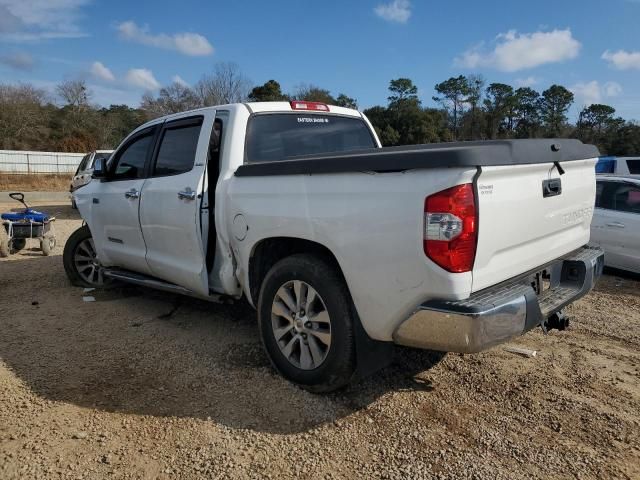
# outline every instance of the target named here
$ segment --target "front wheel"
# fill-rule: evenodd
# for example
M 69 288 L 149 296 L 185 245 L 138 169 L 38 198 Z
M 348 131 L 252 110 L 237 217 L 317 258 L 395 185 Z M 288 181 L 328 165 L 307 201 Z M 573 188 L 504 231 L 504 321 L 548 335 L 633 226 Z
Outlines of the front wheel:
M 274 265 L 263 282 L 258 302 L 258 318 L 262 341 L 272 364 L 284 377 L 310 391 L 319 392 L 333 391 L 348 384 L 355 370 L 354 322 L 349 294 L 345 282 L 333 266 L 323 258 L 313 255 L 300 254 L 285 258 Z
M 85 225 L 74 232 L 65 243 L 63 255 L 63 263 L 65 271 L 72 284 L 77 286 L 98 288 L 106 285 L 107 281 L 103 275 L 103 269 L 99 263 L 91 233 L 87 225 Z

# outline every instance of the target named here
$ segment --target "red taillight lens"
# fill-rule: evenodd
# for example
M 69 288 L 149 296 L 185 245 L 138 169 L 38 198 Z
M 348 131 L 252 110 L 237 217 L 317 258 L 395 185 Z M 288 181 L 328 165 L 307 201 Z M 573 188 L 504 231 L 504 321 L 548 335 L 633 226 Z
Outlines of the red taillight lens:
M 299 110 L 318 111 L 329 112 L 329 107 L 325 104 L 320 102 L 300 101 L 294 101 L 296 100 L 290 102 L 291 108 L 294 110 Z
M 424 210 L 424 252 L 430 259 L 443 268 L 448 271 L 456 273 L 471 271 L 475 258 L 477 238 L 477 217 L 473 184 L 462 184 L 436 193 L 426 198 Z

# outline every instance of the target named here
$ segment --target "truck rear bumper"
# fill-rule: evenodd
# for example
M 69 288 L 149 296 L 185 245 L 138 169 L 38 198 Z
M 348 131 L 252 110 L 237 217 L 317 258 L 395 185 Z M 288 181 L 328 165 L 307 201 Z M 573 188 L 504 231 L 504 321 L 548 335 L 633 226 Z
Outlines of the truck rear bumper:
M 600 249 L 585 246 L 531 272 L 473 294 L 465 300 L 453 301 L 431 300 L 419 306 L 414 314 L 401 324 L 393 334 L 394 343 L 402 345 L 448 352 L 473 353 L 487 349 L 522 334 L 546 321 L 548 317 L 589 292 L 602 273 L 604 262 L 604 253 Z M 550 275 L 549 288 L 538 294 L 532 286 L 537 274 L 543 271 Z

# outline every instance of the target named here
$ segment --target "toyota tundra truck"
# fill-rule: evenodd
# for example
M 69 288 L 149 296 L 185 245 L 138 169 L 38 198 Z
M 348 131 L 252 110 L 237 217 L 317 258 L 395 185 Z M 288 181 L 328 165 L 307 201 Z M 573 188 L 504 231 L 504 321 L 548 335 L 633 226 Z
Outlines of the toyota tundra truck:
M 259 334 L 272 365 L 287 379 L 313 392 L 334 390 L 386 364 L 395 344 L 445 352 L 478 353 L 539 326 L 544 330 L 565 325 L 560 310 L 590 291 L 603 269 L 603 252 L 588 245 L 594 203 L 596 148 L 576 140 L 547 139 L 449 143 L 383 148 L 366 116 L 355 110 L 313 102 L 295 101 L 222 105 L 166 116 L 141 125 L 124 140 L 109 159 L 95 162 L 92 182 L 72 194 L 85 224 L 71 235 L 64 249 L 63 264 L 72 284 L 95 288 L 118 280 L 216 302 L 245 298 L 257 311 Z

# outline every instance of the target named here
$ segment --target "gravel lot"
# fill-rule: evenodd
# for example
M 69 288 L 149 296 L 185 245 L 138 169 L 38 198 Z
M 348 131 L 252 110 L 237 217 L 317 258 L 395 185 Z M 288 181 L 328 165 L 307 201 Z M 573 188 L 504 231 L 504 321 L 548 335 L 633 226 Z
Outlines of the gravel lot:
M 253 311 L 246 305 L 223 306 L 132 287 L 93 292 L 95 303 L 82 302 L 83 291 L 68 283 L 61 263 L 62 243 L 81 222 L 68 206 L 42 206 L 59 217 L 56 226 L 59 246 L 51 258 L 29 249 L 0 262 L 0 479 L 27 478 L 499 478 L 640 478 L 640 281 L 628 277 L 604 276 L 595 292 L 568 309 L 573 321 L 570 330 L 547 335 L 535 330 L 512 344 L 539 350 L 537 358 L 522 358 L 498 348 L 482 354 L 441 356 L 413 350 L 399 350 L 395 364 L 371 378 L 336 394 L 316 397 L 289 384 L 272 371 L 260 345 Z M 0 212 L 16 205 L 0 204 Z

